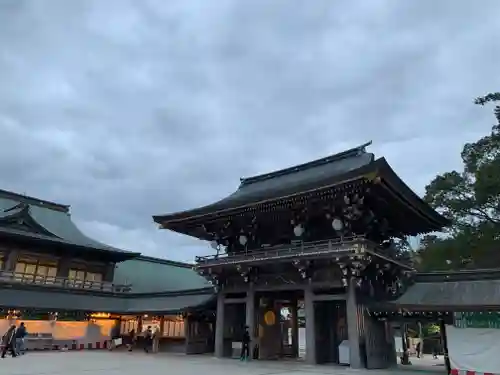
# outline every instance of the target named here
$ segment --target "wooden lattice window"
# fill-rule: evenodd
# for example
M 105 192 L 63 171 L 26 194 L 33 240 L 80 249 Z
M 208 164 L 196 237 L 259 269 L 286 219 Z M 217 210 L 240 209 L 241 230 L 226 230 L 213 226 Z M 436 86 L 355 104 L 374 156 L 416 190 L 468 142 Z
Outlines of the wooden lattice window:
M 88 281 L 101 282 L 103 278 L 103 274 L 94 272 L 89 272 L 84 270 L 72 269 L 70 269 L 69 272 L 68 278 L 71 280 Z
M 15 269 L 16 277 L 20 277 L 24 281 L 32 281 L 49 282 L 53 282 L 57 274 L 57 267 L 54 265 L 48 264 L 41 261 L 17 261 Z

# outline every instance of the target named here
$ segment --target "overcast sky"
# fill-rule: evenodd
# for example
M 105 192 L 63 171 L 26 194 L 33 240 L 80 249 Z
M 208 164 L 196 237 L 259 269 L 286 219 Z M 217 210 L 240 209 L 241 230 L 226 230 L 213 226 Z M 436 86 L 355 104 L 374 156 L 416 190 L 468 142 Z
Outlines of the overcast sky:
M 202 242 L 157 229 L 150 216 L 191 208 L 219 199 L 237 189 L 239 178 L 265 172 L 318 158 L 373 139 L 372 151 L 386 158 L 399 175 L 419 194 L 437 173 L 460 167 L 459 153 L 464 143 L 485 134 L 494 122 L 491 110 L 472 105 L 473 97 L 500 89 L 499 1 L 420 0 L 416 1 L 248 0 L 113 1 L 109 0 L 0 0 L 0 188 L 72 205 L 72 217 L 88 235 L 109 244 L 155 256 L 190 261 L 197 254 L 211 253 L 211 249 Z

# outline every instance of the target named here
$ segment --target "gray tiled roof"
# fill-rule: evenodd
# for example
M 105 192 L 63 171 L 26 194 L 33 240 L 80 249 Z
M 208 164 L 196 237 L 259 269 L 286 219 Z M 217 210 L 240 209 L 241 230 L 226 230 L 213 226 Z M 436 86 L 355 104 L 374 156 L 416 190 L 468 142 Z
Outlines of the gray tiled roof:
M 374 154 L 366 151 L 368 143 L 328 157 L 263 175 L 241 179 L 241 183 L 236 192 L 215 203 L 190 210 L 164 215 L 153 216 L 154 221 L 166 228 L 189 234 L 182 224 L 184 220 L 211 215 L 228 213 L 242 209 L 249 206 L 290 196 L 306 193 L 312 190 L 320 189 L 342 184 L 361 179 L 376 172 L 386 183 L 386 187 L 390 190 L 395 190 L 401 201 L 410 206 L 420 215 L 428 219 L 428 225 L 419 229 L 423 232 L 438 230 L 449 224 L 447 220 L 436 212 L 410 189 L 395 173 L 384 158 L 375 159 Z
M 392 303 L 401 307 L 414 307 L 419 306 L 431 308 L 444 307 L 451 309 L 457 309 L 461 308 L 464 310 L 477 307 L 496 307 L 500 308 L 500 280 L 464 280 L 460 281 L 447 281 L 425 282 L 418 282 L 409 288 L 400 298 Z
M 366 152 L 365 148 L 372 142 L 365 144 L 331 156 L 274 172 L 247 178 L 242 178 L 239 188 L 231 195 L 213 204 L 191 210 L 165 215 L 158 215 L 153 217 L 156 222 L 161 223 L 171 220 L 177 220 L 187 217 L 205 214 L 244 205 L 263 200 L 279 198 L 291 194 L 332 184 L 335 180 L 368 166 L 374 161 L 374 154 Z
M 90 238 L 81 232 L 72 220 L 69 211 L 69 206 L 65 206 L 46 201 L 20 195 L 6 191 L 0 190 L 0 219 L 13 215 L 18 214 L 27 209 L 26 215 L 44 230 L 40 233 L 21 230 L 15 228 L 3 227 L 0 226 L 0 232 L 15 235 L 51 241 L 93 249 L 104 251 L 124 253 L 136 256 L 137 254 L 106 245 Z

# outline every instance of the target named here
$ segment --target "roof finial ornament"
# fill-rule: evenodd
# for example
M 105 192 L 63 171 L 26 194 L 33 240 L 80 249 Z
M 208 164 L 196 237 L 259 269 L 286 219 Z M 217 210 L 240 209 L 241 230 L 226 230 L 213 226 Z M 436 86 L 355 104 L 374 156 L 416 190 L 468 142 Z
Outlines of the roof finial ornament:
M 366 151 L 366 147 L 371 146 L 373 141 L 371 140 L 367 142 L 358 147 L 358 149 L 361 153 L 365 153 Z

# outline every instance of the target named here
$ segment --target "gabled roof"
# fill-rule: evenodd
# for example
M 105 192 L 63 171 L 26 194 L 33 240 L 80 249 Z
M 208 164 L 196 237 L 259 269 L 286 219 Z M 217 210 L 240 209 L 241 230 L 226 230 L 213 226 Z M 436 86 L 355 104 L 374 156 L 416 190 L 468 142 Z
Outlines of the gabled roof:
M 365 148 L 371 144 L 370 142 L 346 151 L 307 163 L 270 173 L 248 178 L 242 178 L 241 183 L 236 192 L 218 202 L 190 210 L 164 215 L 153 216 L 154 221 L 169 229 L 177 224 L 185 221 L 210 215 L 223 215 L 245 209 L 255 205 L 262 204 L 280 199 L 303 194 L 372 176 L 375 173 L 383 178 L 383 183 L 399 200 L 414 207 L 420 214 L 425 216 L 433 223 L 432 230 L 439 230 L 444 226 L 448 225 L 448 221 L 436 212 L 410 189 L 393 171 L 384 158 L 375 159 L 374 153 L 368 153 Z
M 71 218 L 69 206 L 55 203 L 2 190 L 0 190 L 0 235 L 27 238 L 69 246 L 73 246 L 91 251 L 96 251 L 116 254 L 121 259 L 127 259 L 135 257 L 140 253 L 134 253 L 103 244 L 88 237 L 80 231 Z
M 177 262 L 144 256 L 143 256 L 117 264 L 114 275 L 114 284 L 132 284 L 132 293 L 150 293 L 179 292 L 187 290 L 210 288 L 211 286 L 208 281 L 193 270 L 193 265 Z
M 416 279 L 416 283 L 410 287 L 400 298 L 388 304 L 400 308 L 430 310 L 434 309 L 439 310 L 472 311 L 486 309 L 500 309 L 500 270 L 474 270 L 450 272 L 434 272 L 417 274 Z

